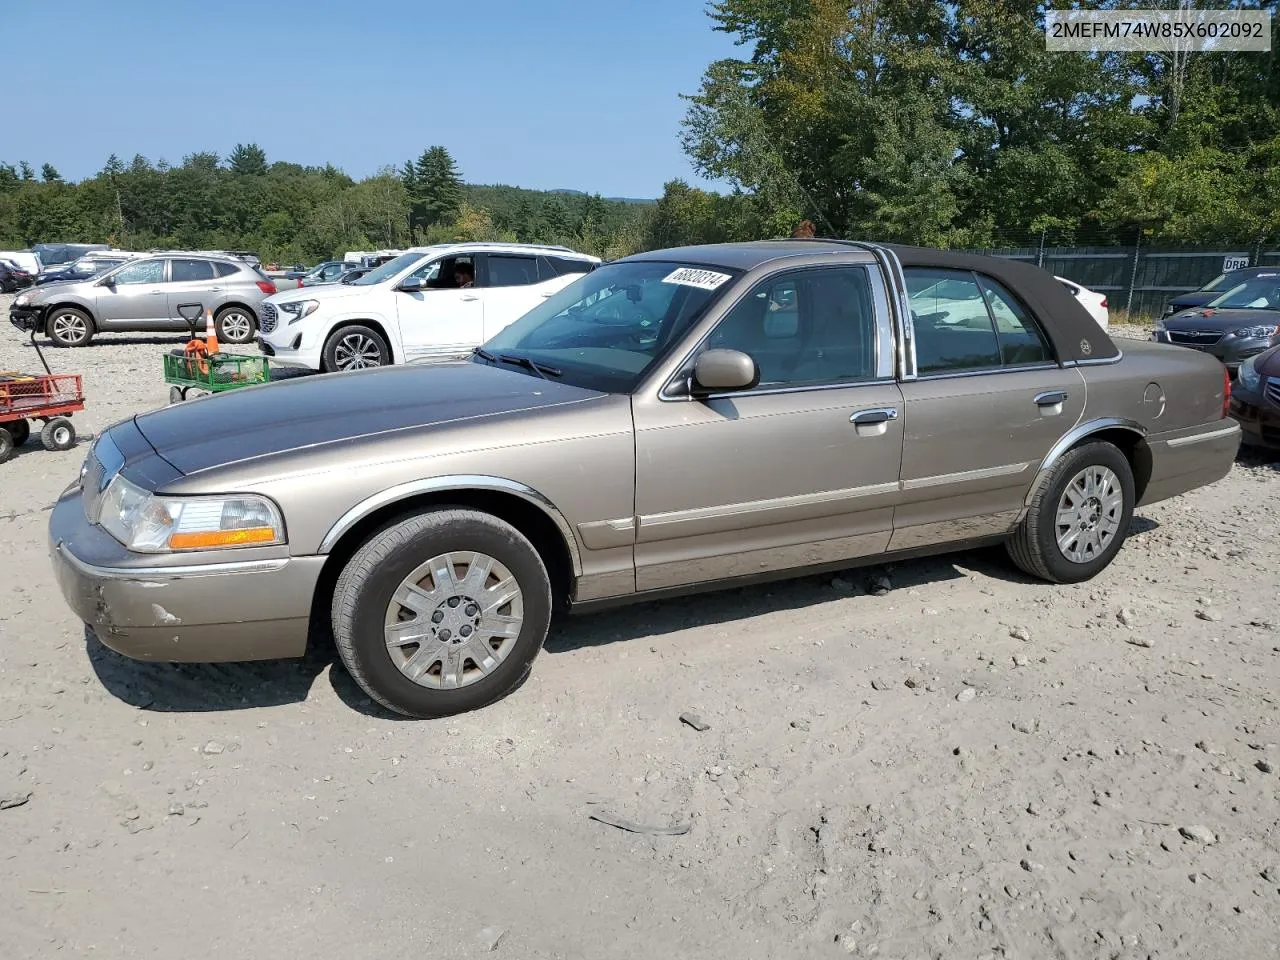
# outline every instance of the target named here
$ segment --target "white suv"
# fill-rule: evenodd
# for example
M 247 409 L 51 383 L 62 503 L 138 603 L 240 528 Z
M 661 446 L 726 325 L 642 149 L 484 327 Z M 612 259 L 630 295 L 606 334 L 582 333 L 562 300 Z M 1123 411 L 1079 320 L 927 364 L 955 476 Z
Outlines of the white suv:
M 459 243 L 413 248 L 351 282 L 295 289 L 266 298 L 261 307 L 259 346 L 262 352 L 283 364 L 330 372 L 463 356 L 540 303 L 601 263 L 601 259 L 566 247 L 499 243 Z

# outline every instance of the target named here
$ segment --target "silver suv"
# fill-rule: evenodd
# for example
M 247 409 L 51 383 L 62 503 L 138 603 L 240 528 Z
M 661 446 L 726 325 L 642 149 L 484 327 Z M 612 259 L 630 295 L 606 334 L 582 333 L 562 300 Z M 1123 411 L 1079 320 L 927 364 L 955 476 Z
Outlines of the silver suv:
M 197 303 L 213 310 L 218 340 L 230 344 L 245 344 L 255 339 L 262 299 L 277 292 L 275 284 L 251 264 L 223 256 L 174 253 L 135 258 L 99 276 L 82 281 L 50 284 L 17 296 L 10 309 L 10 317 L 14 322 L 35 320 L 34 327 L 62 347 L 86 346 L 97 332 L 150 332 L 185 331 L 189 328 L 178 311 L 179 305 Z

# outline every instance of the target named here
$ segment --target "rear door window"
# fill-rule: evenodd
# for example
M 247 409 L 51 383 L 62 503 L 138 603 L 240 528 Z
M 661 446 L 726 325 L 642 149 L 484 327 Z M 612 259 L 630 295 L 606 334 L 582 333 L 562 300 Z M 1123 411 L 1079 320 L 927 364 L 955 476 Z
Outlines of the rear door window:
M 205 260 L 189 259 L 173 259 L 171 263 L 170 282 L 194 282 L 205 281 L 214 279 L 216 275 L 213 263 Z
M 504 287 L 530 285 L 539 282 L 537 262 L 533 257 L 491 254 L 486 257 L 488 271 L 486 287 Z

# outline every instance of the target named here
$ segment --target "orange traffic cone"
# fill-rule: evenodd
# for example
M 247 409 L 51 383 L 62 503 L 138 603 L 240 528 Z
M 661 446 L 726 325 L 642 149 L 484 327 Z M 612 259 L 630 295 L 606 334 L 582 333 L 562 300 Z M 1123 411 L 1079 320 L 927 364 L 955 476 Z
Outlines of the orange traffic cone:
M 205 336 L 206 354 L 211 355 L 219 353 L 219 346 L 216 333 L 212 311 L 210 308 L 206 308 L 205 314 L 206 318 L 206 327 Z

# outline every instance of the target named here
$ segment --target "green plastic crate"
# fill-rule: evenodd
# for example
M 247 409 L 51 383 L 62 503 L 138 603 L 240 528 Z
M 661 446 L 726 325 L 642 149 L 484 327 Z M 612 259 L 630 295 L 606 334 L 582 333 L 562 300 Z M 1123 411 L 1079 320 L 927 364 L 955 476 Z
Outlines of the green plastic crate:
M 200 358 L 171 354 L 164 356 L 164 371 L 166 383 L 186 388 L 195 387 L 215 393 L 250 385 L 267 383 L 270 379 L 268 360 L 263 356 L 245 356 L 219 353 L 207 358 Z

